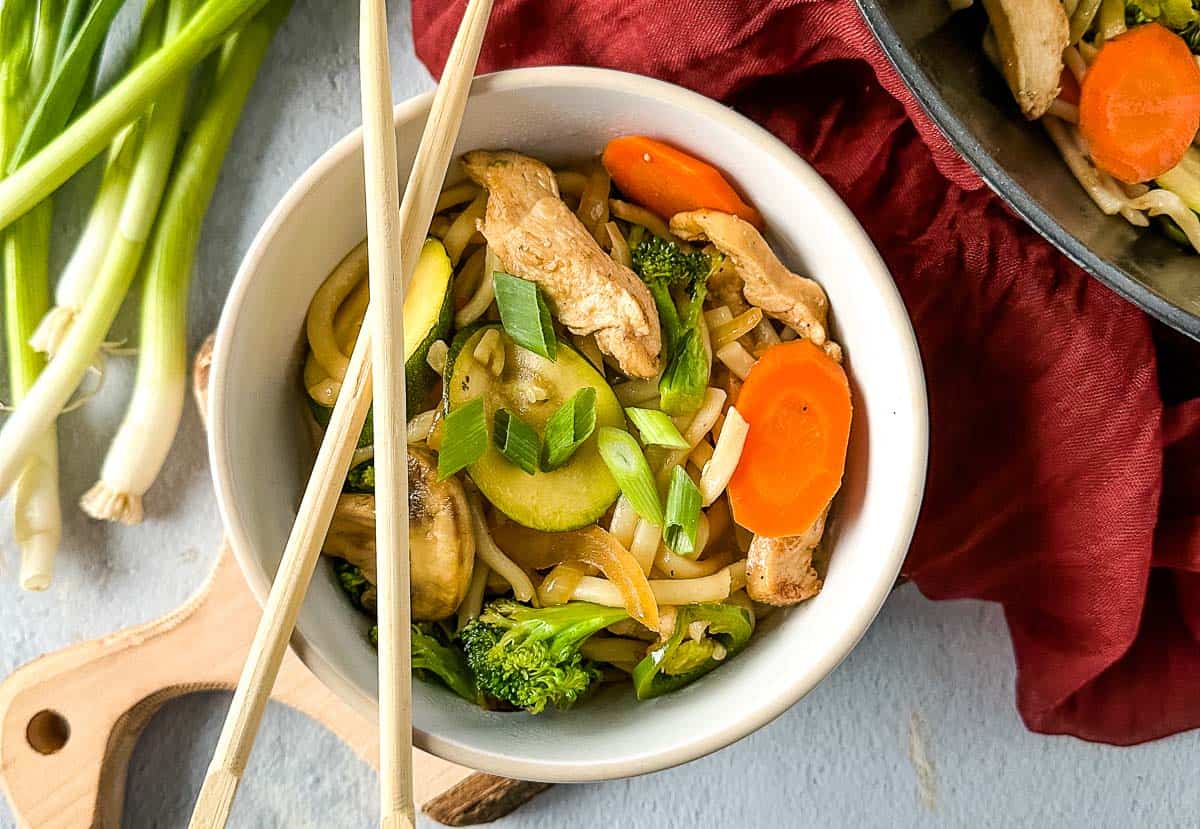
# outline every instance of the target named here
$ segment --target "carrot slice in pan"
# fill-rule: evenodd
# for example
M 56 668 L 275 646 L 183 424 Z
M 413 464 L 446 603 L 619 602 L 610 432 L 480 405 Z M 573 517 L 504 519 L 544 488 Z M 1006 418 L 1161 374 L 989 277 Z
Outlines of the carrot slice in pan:
M 1169 170 L 1179 162 L 1200 129 L 1200 68 L 1184 40 L 1159 24 L 1151 23 L 1135 28 L 1104 44 L 1084 78 L 1080 98 L 1080 128 L 1095 164 L 1127 184 L 1147 181 Z
M 757 210 L 745 202 L 717 169 L 705 162 L 662 142 L 643 136 L 625 136 L 608 141 L 601 162 L 620 190 L 634 201 L 667 219 L 678 213 L 703 208 L 709 208 L 738 216 L 761 230 L 764 222 Z
M 733 514 L 738 524 L 758 534 L 773 537 L 801 534 L 809 529 L 839 489 L 844 471 L 852 413 L 849 384 L 843 368 L 812 343 L 804 340 L 776 345 L 765 352 L 750 372 L 738 396 L 736 408 L 750 426 L 739 463 L 727 489 Z

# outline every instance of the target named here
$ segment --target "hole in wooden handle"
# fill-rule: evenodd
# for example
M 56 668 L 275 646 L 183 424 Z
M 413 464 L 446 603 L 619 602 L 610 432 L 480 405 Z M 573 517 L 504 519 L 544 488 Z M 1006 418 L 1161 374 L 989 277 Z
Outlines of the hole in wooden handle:
M 44 709 L 33 716 L 27 725 L 26 734 L 27 741 L 34 750 L 43 755 L 53 755 L 62 749 L 69 740 L 71 730 L 70 725 L 66 718 L 56 711 L 49 709 Z

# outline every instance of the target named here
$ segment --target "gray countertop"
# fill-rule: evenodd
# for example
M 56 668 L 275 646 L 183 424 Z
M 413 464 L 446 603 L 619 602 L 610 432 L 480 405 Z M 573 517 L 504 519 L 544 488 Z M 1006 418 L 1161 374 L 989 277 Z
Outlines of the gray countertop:
M 1200 734 L 1195 732 L 1137 748 L 1120 749 L 1027 733 L 1013 708 L 1014 665 L 1002 614 L 996 607 L 973 602 L 930 603 L 910 586 L 896 591 L 859 647 L 828 679 L 780 719 L 734 746 L 681 768 L 633 780 L 554 788 L 496 826 L 508 827 L 877 826 L 1194 826 L 1200 811 L 1200 786 L 1194 785 Z M 93 522 L 68 505 L 56 585 L 49 594 L 25 595 L 16 588 L 10 517 L 0 520 L 0 670 L 5 674 L 42 653 L 160 616 L 181 603 L 200 585 L 214 560 L 220 532 L 198 417 L 190 406 L 166 471 L 146 500 L 147 521 L 134 529 Z M 293 179 L 359 120 L 355 4 L 301 0 L 278 36 L 238 131 L 205 228 L 191 300 L 190 339 L 194 347 L 213 329 L 231 279 L 257 228 Z M 293 710 L 270 707 L 231 824 L 242 827 L 366 827 L 378 820 L 374 772 L 331 735 Z M 228 705 L 227 695 L 199 694 L 169 703 L 150 724 L 133 756 L 125 799 L 127 827 L 184 827 Z M 131 385 L 132 363 L 117 359 L 99 399 L 61 420 L 64 503 L 72 506 L 92 483 Z M 398 3 L 392 21 L 394 88 L 398 100 L 431 87 L 431 78 L 412 53 L 407 3 Z M 69 185 L 59 209 L 61 260 L 90 202 L 94 171 Z M 124 11 L 118 24 L 127 43 L 134 16 Z M 0 807 L 0 827 L 16 826 L 6 804 Z

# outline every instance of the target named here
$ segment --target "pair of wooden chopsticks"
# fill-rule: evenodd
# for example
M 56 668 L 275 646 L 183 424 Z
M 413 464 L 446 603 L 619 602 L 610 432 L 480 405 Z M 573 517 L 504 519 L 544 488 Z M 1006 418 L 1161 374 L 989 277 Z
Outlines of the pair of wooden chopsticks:
M 409 827 L 413 825 L 407 462 L 403 332 L 403 297 L 430 223 L 458 133 L 493 0 L 470 0 L 438 87 L 399 211 L 398 171 L 384 0 L 361 0 L 360 43 L 370 291 L 368 310 L 272 587 L 215 752 L 192 815 L 191 829 L 214 829 L 225 826 L 267 702 L 312 575 L 374 393 L 377 518 L 381 828 Z

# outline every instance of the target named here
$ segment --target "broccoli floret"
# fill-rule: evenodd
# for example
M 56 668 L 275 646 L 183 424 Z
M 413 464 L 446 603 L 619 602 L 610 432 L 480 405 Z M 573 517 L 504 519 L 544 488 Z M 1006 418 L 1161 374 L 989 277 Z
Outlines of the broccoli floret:
M 665 339 L 672 349 L 685 329 L 694 323 L 706 293 L 706 281 L 713 268 L 713 261 L 706 253 L 686 251 L 674 242 L 649 235 L 632 250 L 633 269 L 651 290 L 664 328 Z M 687 310 L 682 315 L 672 294 L 673 289 L 683 289 L 687 297 Z
M 1193 52 L 1200 53 L 1200 11 L 1196 10 L 1191 0 L 1125 0 L 1126 24 L 1131 27 L 1151 22 L 1158 22 L 1181 36 Z
M 685 250 L 674 242 L 649 235 L 632 250 L 633 269 L 651 291 L 660 317 L 667 365 L 660 383 L 661 407 L 670 414 L 686 414 L 698 408 L 708 383 L 711 366 L 709 356 L 703 345 L 699 325 L 702 305 L 707 292 L 707 281 L 712 272 L 721 266 L 724 257 L 713 257 L 703 252 Z M 682 303 L 677 303 L 675 293 L 682 294 Z
M 365 576 L 359 567 L 337 558 L 334 563 L 335 572 L 342 587 L 350 597 L 355 606 L 371 616 L 375 616 L 375 587 Z
M 375 489 L 375 471 L 373 461 L 366 461 L 354 467 L 349 471 L 346 482 L 346 489 L 352 492 L 373 493 Z
M 711 259 L 706 253 L 699 251 L 688 251 L 672 241 L 651 235 L 639 242 L 632 254 L 635 269 L 643 279 L 649 282 L 664 282 L 672 286 L 679 285 L 690 287 L 696 283 L 703 283 L 712 268 Z
M 451 690 L 467 701 L 477 704 L 481 703 L 480 695 L 462 649 L 454 644 L 446 630 L 438 623 L 414 623 L 411 628 L 411 663 L 414 676 L 424 681 L 439 680 Z M 379 635 L 378 625 L 372 625 L 368 632 L 368 638 L 373 647 L 378 647 Z
M 635 693 L 640 701 L 679 689 L 714 669 L 744 646 L 753 632 L 753 617 L 743 608 L 728 604 L 701 603 L 677 607 L 674 634 L 650 652 L 634 669 L 633 678 Z
M 430 623 L 412 625 L 411 636 L 411 659 L 413 671 L 418 677 L 428 681 L 434 675 L 466 701 L 479 703 L 479 693 L 462 649 L 451 642 L 448 633 L 442 626 Z
M 490 603 L 479 617 L 464 628 L 461 634 L 467 661 L 481 692 L 536 714 L 550 704 L 560 709 L 568 708 L 600 678 L 600 671 L 578 653 L 583 642 L 600 630 L 628 617 L 626 610 L 581 602 L 572 602 L 558 606 L 536 609 L 511 600 L 502 599 Z

